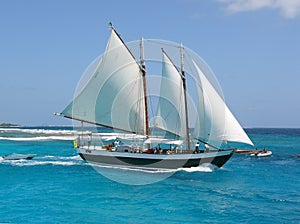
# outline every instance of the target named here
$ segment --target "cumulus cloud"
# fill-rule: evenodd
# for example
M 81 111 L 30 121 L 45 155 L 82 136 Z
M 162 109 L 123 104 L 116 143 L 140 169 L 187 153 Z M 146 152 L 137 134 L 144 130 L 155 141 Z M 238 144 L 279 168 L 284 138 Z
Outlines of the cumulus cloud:
M 226 4 L 226 9 L 228 12 L 235 13 L 245 11 L 252 11 L 259 10 L 264 8 L 268 8 L 275 9 L 279 10 L 282 15 L 286 18 L 294 18 L 298 16 L 300 16 L 300 0 L 216 0 L 219 2 Z

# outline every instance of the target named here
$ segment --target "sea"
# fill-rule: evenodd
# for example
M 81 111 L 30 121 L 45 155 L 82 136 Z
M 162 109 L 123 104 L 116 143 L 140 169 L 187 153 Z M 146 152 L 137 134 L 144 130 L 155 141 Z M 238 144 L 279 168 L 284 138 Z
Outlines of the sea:
M 185 169 L 180 169 L 175 172 L 166 172 L 122 169 L 114 167 L 96 167 L 82 160 L 77 154 L 73 146 L 74 132 L 71 127 L 16 127 L 8 128 L 0 127 L 0 156 L 15 154 L 37 154 L 32 160 L 24 160 L 8 161 L 0 157 L 0 174 L 1 178 L 0 193 L 0 223 L 256 223 L 300 223 L 300 129 L 270 129 L 262 128 L 245 129 L 257 148 L 265 147 L 273 152 L 272 156 L 259 158 L 252 157 L 247 154 L 234 154 L 228 162 L 220 169 L 206 164 L 197 168 Z

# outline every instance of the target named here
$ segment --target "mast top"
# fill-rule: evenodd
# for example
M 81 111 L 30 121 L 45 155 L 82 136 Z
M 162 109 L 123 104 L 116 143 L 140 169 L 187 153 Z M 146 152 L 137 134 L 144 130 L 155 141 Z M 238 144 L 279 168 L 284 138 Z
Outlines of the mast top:
M 110 29 L 114 29 L 111 21 L 109 21 L 108 24 L 108 28 Z
M 184 47 L 182 43 L 180 45 L 180 57 L 181 61 L 180 59 L 181 67 L 181 72 L 184 72 Z
M 143 68 L 145 68 L 145 64 L 144 49 L 144 38 L 142 37 L 140 41 L 140 61 Z

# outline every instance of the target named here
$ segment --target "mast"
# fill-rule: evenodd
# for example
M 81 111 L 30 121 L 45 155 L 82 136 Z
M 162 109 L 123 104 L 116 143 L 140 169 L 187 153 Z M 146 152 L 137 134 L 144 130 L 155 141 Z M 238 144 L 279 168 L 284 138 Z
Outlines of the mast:
M 145 107 L 145 118 L 146 134 L 145 132 L 147 139 L 149 136 L 149 120 L 148 109 L 147 92 L 146 75 L 146 70 L 144 56 L 144 40 L 145 39 L 141 38 L 140 47 L 140 56 L 141 66 L 143 82 L 144 97 Z M 148 148 L 150 148 L 150 145 L 148 145 Z
M 182 79 L 183 83 L 184 97 L 184 101 L 185 115 L 186 132 L 187 150 L 190 150 L 190 140 L 189 133 L 188 116 L 187 98 L 186 95 L 186 78 L 184 68 L 184 48 L 182 44 L 181 43 L 180 47 L 181 71 Z

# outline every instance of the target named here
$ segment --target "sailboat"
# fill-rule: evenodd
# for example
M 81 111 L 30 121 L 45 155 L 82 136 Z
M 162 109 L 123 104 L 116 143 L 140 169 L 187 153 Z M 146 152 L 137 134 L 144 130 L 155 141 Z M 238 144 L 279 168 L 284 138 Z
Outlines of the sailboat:
M 94 67 L 88 80 L 73 99 L 61 113 L 55 113 L 60 116 L 91 125 L 110 129 L 116 134 L 112 137 L 107 134 L 96 133 L 84 134 L 78 136 L 74 144 L 81 158 L 89 162 L 104 165 L 111 165 L 121 167 L 131 167 L 145 169 L 172 169 L 195 167 L 205 163 L 221 167 L 229 160 L 233 153 L 233 149 L 227 146 L 231 142 L 235 142 L 254 145 L 229 109 L 220 95 L 205 74 L 195 59 L 191 59 L 187 62 L 192 69 L 185 71 L 186 49 L 181 45 L 176 46 L 179 51 L 179 57 L 180 65 L 176 65 L 165 49 L 161 48 L 161 71 L 160 84 L 153 84 L 160 86 L 156 109 L 152 109 L 150 104 L 151 98 L 149 79 L 152 77 L 147 74 L 144 46 L 145 41 L 142 37 L 139 45 L 140 57 L 139 62 L 131 50 L 124 42 L 114 28 L 110 25 L 111 33 L 105 51 Z M 193 93 L 195 100 L 191 100 L 188 90 L 187 76 L 195 77 L 193 84 Z M 149 111 L 156 111 L 150 116 Z M 193 107 L 193 112 L 188 111 Z

